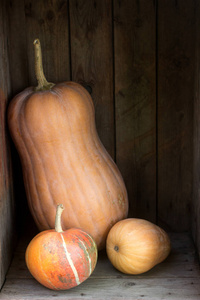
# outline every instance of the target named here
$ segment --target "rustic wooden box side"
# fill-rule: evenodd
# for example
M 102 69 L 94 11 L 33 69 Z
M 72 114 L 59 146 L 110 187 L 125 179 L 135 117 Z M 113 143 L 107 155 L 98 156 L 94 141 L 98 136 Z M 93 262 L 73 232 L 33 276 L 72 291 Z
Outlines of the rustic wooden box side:
M 8 22 L 7 13 L 5 9 L 5 3 L 1 0 L 0 11 L 0 289 L 4 282 L 6 273 L 10 264 L 12 256 L 13 248 L 16 242 L 16 238 L 15 223 L 16 220 L 15 211 L 16 213 L 15 206 L 13 188 L 13 177 L 11 155 L 10 139 L 8 135 L 7 125 L 6 118 L 6 111 L 8 102 L 8 98 L 11 90 L 10 83 L 9 63 L 7 39 L 8 35 Z
M 157 161 L 158 216 L 159 224 L 164 226 L 164 224 L 168 225 L 172 230 L 177 231 L 189 230 L 191 228 L 192 182 L 192 164 L 193 157 L 192 153 L 193 127 L 193 110 L 194 88 L 195 45 L 195 17 L 196 1 L 165 1 L 157 1 L 158 5 L 157 14 L 157 142 L 158 146 Z
M 199 73 L 200 67 L 200 17 L 199 19 L 200 13 L 200 4 L 197 0 L 196 7 L 196 28 L 195 51 L 196 49 L 195 56 L 195 66 L 194 89 L 194 113 L 193 126 L 194 130 L 193 135 L 193 151 L 194 149 L 193 156 L 193 196 L 192 217 L 192 230 L 193 236 L 197 249 L 200 259 L 200 187 L 200 171 L 199 173 L 200 167 L 200 71 Z

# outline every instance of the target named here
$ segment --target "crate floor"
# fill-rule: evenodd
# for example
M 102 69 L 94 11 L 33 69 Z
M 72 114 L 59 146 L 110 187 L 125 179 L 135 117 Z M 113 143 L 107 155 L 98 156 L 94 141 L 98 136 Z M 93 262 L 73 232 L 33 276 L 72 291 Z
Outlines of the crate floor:
M 100 253 L 97 265 L 91 277 L 80 285 L 70 290 L 62 291 L 52 291 L 40 285 L 30 274 L 26 267 L 24 259 L 24 255 L 26 247 L 29 241 L 25 238 L 21 239 L 17 248 L 4 285 L 0 294 L 0 299 L 4 300 L 8 299 L 13 300 L 17 299 L 24 300 L 32 299 L 36 300 L 53 299 L 77 300 L 84 299 L 109 299 L 114 300 L 121 299 L 141 300 L 145 299 L 152 300 L 179 299 L 184 300 L 188 299 L 193 300 L 200 300 L 200 268 L 193 243 L 189 234 L 181 233 L 171 233 L 170 236 L 172 244 L 172 251 L 168 258 L 162 263 L 156 266 L 147 273 L 140 275 L 126 275 L 121 273 L 114 268 L 109 261 L 105 252 Z

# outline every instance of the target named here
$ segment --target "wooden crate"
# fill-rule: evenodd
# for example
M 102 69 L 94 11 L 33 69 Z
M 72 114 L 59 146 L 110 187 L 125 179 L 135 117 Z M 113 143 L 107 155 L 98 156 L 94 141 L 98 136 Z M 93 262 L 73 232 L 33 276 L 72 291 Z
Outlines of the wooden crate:
M 134 299 L 200 299 L 199 279 L 200 272 L 196 253 L 200 256 L 200 204 L 199 200 L 200 136 L 200 96 L 199 86 L 200 48 L 199 32 L 200 24 L 200 3 L 196 0 L 151 0 L 8 0 L 0 0 L 0 152 L 1 156 L 0 163 L 0 277 L 1 294 L 0 299 L 47 299 L 55 297 L 62 299 L 115 299 L 119 298 Z M 126 276 L 114 270 L 106 258 L 105 253 L 101 253 L 94 275 L 78 288 L 67 292 L 52 292 L 42 287 L 29 275 L 24 262 L 24 252 L 27 244 L 35 233 L 28 210 L 24 190 L 20 162 L 7 128 L 6 117 L 7 106 L 12 97 L 28 86 L 36 85 L 34 70 L 33 43 L 34 38 L 39 38 L 42 43 L 44 68 L 47 79 L 53 82 L 71 80 L 81 83 L 91 94 L 95 105 L 97 129 L 100 137 L 107 150 L 115 160 L 123 176 L 128 190 L 130 209 L 129 216 L 143 218 L 158 224 L 170 233 L 173 247 L 171 256 L 163 263 L 144 275 L 138 276 Z M 24 227 L 31 230 L 24 234 Z M 13 255 L 14 259 L 10 267 Z

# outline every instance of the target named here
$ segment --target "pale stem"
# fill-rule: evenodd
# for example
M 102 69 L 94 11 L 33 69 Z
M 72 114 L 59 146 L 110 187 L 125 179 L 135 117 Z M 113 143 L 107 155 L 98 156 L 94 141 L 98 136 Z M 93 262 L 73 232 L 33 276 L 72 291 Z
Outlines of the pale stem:
M 47 90 L 51 89 L 54 85 L 53 83 L 49 83 L 46 79 L 44 74 L 42 60 L 42 54 L 41 47 L 39 39 L 35 39 L 33 45 L 34 43 L 35 59 L 35 72 L 38 83 L 38 85 L 35 89 L 38 91 Z
M 62 204 L 58 204 L 60 205 L 57 205 L 56 215 L 55 222 L 55 230 L 58 232 L 63 232 L 61 224 L 61 216 L 64 209 L 64 206 Z

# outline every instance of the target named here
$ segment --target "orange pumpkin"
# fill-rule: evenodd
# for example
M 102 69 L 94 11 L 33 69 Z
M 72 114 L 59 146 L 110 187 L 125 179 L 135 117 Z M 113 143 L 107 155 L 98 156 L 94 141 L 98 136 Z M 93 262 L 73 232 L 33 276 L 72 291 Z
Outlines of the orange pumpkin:
M 39 229 L 43 230 L 53 228 L 55 216 L 55 208 L 61 198 L 66 209 L 63 214 L 63 228 L 79 227 L 91 234 L 95 240 L 99 249 L 104 248 L 107 235 L 113 224 L 127 216 L 128 208 L 127 192 L 121 175 L 116 165 L 107 152 L 99 139 L 96 129 L 93 102 L 88 92 L 80 85 L 74 82 L 66 82 L 58 84 L 48 83 L 44 77 L 41 60 L 41 52 L 39 40 L 34 41 L 35 48 L 36 74 L 39 83 L 36 89 L 32 87 L 26 89 L 15 97 L 11 102 L 8 109 L 8 123 L 11 135 L 18 151 L 21 159 L 25 187 L 30 210 Z
M 146 272 L 161 262 L 166 259 L 170 252 L 170 240 L 166 232 L 158 226 L 148 221 L 140 219 L 129 218 L 124 220 L 120 221 L 113 226 L 108 235 L 106 245 L 107 254 L 109 259 L 115 268 L 124 273 L 131 274 L 140 274 Z
M 90 276 L 96 266 L 97 258 L 97 247 L 95 242 L 89 234 L 79 229 L 69 229 L 65 231 L 62 230 L 61 221 L 61 214 L 63 210 L 63 206 L 58 204 L 55 225 L 55 230 L 48 230 L 41 232 L 32 239 L 26 250 L 25 258 L 28 269 L 35 279 L 43 285 L 50 289 L 57 290 L 63 290 L 72 288 L 80 284 Z

